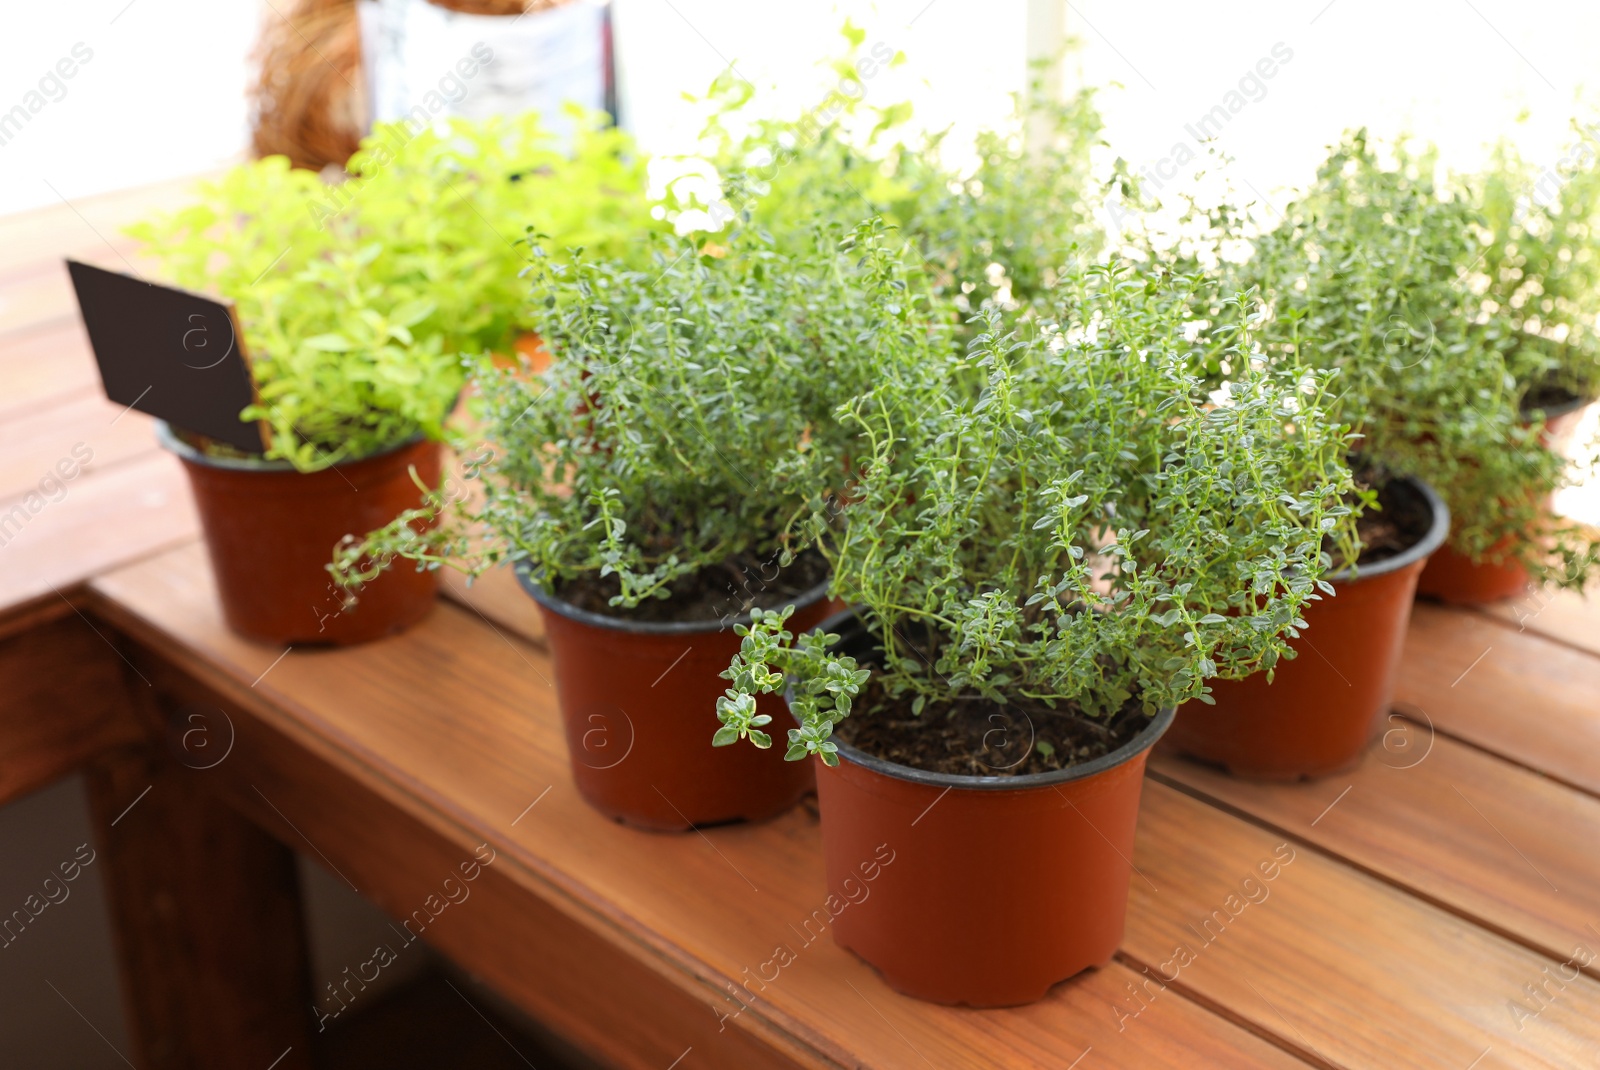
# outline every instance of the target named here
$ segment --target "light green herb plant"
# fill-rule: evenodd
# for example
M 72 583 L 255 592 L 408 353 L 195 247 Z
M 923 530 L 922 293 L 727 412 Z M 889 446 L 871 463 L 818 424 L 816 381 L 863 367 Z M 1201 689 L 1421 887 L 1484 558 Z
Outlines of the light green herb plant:
M 1509 320 L 1515 342 L 1508 361 L 1522 391 L 1520 401 L 1525 412 L 1572 399 L 1592 399 L 1600 394 L 1600 160 L 1600 121 L 1583 128 L 1575 122 L 1576 142 L 1550 169 L 1541 168 L 1522 157 L 1508 141 L 1499 144 L 1485 172 L 1460 179 L 1481 208 L 1485 230 L 1481 273 L 1487 280 L 1485 303 L 1494 314 Z
M 558 145 L 530 115 L 417 129 L 405 123 L 380 124 L 350 162 L 348 178 L 334 186 L 275 157 L 248 164 L 201 188 L 199 203 L 129 230 L 161 264 L 163 277 L 182 286 L 229 296 L 237 305 L 261 400 L 241 417 L 264 420 L 272 432 L 267 457 L 288 459 L 304 472 L 380 451 L 416 434 L 437 438 L 464 381 L 460 355 L 507 350 L 525 328 L 526 229 L 537 225 L 564 241 L 588 242 L 615 255 L 625 255 L 640 234 L 664 226 L 653 219 L 645 195 L 644 163 L 625 136 L 592 117 L 580 124 L 571 148 Z
M 829 65 L 840 86 L 812 108 L 789 120 L 752 117 L 758 101 L 751 87 L 729 72 L 718 78 L 707 97 L 715 109 L 701 138 L 705 153 L 722 177 L 724 201 L 783 244 L 792 236 L 805 237 L 811 216 L 821 209 L 845 225 L 866 215 L 879 215 L 900 230 L 918 250 L 936 288 L 959 310 L 960 318 L 993 299 L 1012 307 L 1040 300 L 1067 259 L 1093 259 L 1103 247 L 1103 234 L 1095 219 L 1106 189 L 1092 175 L 1091 152 L 1101 144 L 1102 122 L 1091 90 L 1082 90 L 1063 102 L 1050 102 L 1036 84 L 1032 92 L 1017 96 L 1015 114 L 1000 127 L 979 132 L 973 145 L 977 162 L 958 170 L 943 162 L 949 130 L 928 136 L 912 133 L 910 102 L 874 103 L 879 71 L 899 61 L 880 46 L 864 48 L 865 34 L 847 23 L 843 31 L 850 48 Z M 692 197 L 674 207 L 707 207 Z

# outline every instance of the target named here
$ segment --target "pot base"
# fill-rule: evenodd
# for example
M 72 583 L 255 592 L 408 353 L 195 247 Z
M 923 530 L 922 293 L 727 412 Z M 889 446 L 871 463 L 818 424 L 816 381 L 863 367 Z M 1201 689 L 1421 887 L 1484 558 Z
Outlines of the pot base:
M 794 786 L 793 793 L 761 799 L 763 805 L 749 807 L 729 816 L 691 822 L 683 818 L 665 819 L 660 810 L 652 811 L 631 807 L 624 811 L 618 810 L 615 795 L 586 790 L 587 778 L 576 778 L 578 793 L 589 806 L 619 825 L 641 832 L 672 835 L 771 820 L 789 811 L 815 792 L 814 779 Z
M 1353 772 L 1363 764 L 1367 750 L 1379 735 L 1376 728 L 1370 737 L 1351 757 L 1323 765 L 1287 769 L 1276 765 L 1201 756 L 1194 751 L 1201 749 L 1177 740 L 1164 739 L 1155 749 L 1160 754 L 1184 758 L 1195 763 L 1224 773 L 1234 778 L 1265 783 L 1294 784 Z
M 1110 965 L 1115 959 L 1114 953 L 1099 961 L 1088 963 L 1070 973 L 1036 988 L 1025 991 L 1020 989 L 1009 996 L 975 1000 L 970 998 L 950 999 L 942 989 L 919 984 L 914 981 L 907 983 L 897 976 L 885 973 L 867 957 L 836 934 L 835 944 L 869 967 L 887 987 L 904 996 L 939 1005 L 977 1010 L 996 1010 L 1026 1006 L 1044 1000 L 1053 988 L 1087 971 L 1100 969 Z
M 816 786 L 810 763 L 784 761 L 788 729 L 795 726 L 780 696 L 760 695 L 757 710 L 771 716 L 772 748 L 760 751 L 748 742 L 714 748 L 710 742 L 717 728 L 716 703 L 729 684 L 720 676 L 742 645 L 730 622 L 635 622 L 594 614 L 549 595 L 519 569 L 519 580 L 540 606 L 553 661 L 554 677 L 574 781 L 583 800 L 610 820 L 645 831 L 681 833 L 711 826 L 770 819 L 792 808 Z M 824 584 L 794 599 L 798 608 L 788 627 L 798 632 L 811 627 L 827 613 Z
M 1416 593 L 1453 604 L 1478 605 L 1524 596 L 1531 588 L 1531 579 L 1526 569 L 1516 561 L 1495 561 L 1475 562 L 1447 544 L 1432 555 L 1419 580 Z
M 1446 537 L 1449 512 L 1421 482 L 1411 481 L 1433 510 L 1433 522 L 1426 536 L 1405 552 L 1350 575 L 1329 577 L 1336 593 L 1307 604 L 1302 614 L 1307 626 L 1290 644 L 1297 656 L 1279 663 L 1270 684 L 1264 671 L 1241 680 L 1212 681 L 1213 705 L 1193 701 L 1182 706 L 1162 747 L 1253 779 L 1288 781 L 1325 777 L 1354 767 L 1378 733 L 1390 708 L 1418 579 L 1430 554 L 1437 551 Z
M 409 628 L 431 612 L 437 598 L 438 575 L 401 562 L 361 589 L 356 605 L 348 610 L 327 568 L 343 536 L 362 536 L 421 504 L 422 494 L 410 476 L 412 468 L 428 486 L 438 485 L 441 461 L 438 443 L 417 440 L 381 454 L 305 474 L 283 464 L 244 465 L 210 460 L 166 431 L 163 443 L 179 455 L 194 495 L 225 621 L 232 632 L 252 641 L 275 646 L 344 646 L 376 640 Z

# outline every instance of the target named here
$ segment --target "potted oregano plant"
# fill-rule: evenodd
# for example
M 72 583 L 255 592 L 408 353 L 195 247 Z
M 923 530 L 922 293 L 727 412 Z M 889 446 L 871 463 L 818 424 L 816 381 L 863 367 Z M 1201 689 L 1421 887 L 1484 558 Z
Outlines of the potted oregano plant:
M 411 522 L 447 509 L 443 498 L 341 552 L 338 569 L 357 586 L 392 556 L 479 571 L 509 562 L 543 611 L 576 785 L 586 800 L 606 815 L 640 827 L 667 830 L 771 816 L 792 806 L 813 784 L 809 768 L 784 763 L 781 749 L 713 750 L 707 738 L 721 673 L 740 642 L 732 629 L 758 608 L 791 608 L 802 624 L 816 623 L 826 612 L 827 563 L 811 546 L 812 501 L 839 492 L 856 446 L 833 415 L 839 404 L 891 369 L 880 357 L 885 309 L 905 304 L 898 267 L 869 228 L 863 242 L 816 234 L 808 248 L 775 249 L 763 236 L 742 229 L 710 253 L 684 240 L 661 243 L 648 267 L 536 252 L 533 321 L 553 355 L 546 371 L 478 363 L 479 427 L 488 447 L 467 472 L 482 487 L 479 504 L 457 503 L 439 527 L 420 533 Z M 769 698 L 757 715 L 779 725 L 787 719 L 780 700 Z
M 436 486 L 440 471 L 439 439 L 465 379 L 459 354 L 509 349 L 523 324 L 520 271 L 527 251 L 516 243 L 526 224 L 545 218 L 566 237 L 626 248 L 621 232 L 651 225 L 640 162 L 631 161 L 620 136 L 591 125 L 581 129 L 572 154 L 557 149 L 531 118 L 416 130 L 404 123 L 381 125 L 363 143 L 344 182 L 332 185 L 277 156 L 245 165 L 201 189 L 198 204 L 132 229 L 174 283 L 225 295 L 235 303 L 259 398 L 240 418 L 262 424 L 265 450 L 251 455 L 162 426 L 162 441 L 179 455 L 192 482 L 227 622 L 246 637 L 277 643 L 351 643 L 398 631 L 421 618 L 433 604 L 437 577 L 423 570 L 398 570 L 373 587 L 357 609 L 349 606 L 325 568 L 333 547 L 345 534 L 378 528 L 422 501 L 416 480 Z
M 918 382 L 886 379 L 844 409 L 865 444 L 838 535 L 820 543 L 833 566 L 833 594 L 853 607 L 805 635 L 783 612 L 755 614 L 727 676 L 716 742 L 730 745 L 756 731 L 760 697 L 788 689 L 790 760 L 816 759 L 824 851 L 831 888 L 888 855 L 868 896 L 834 920 L 835 940 L 873 964 L 896 990 L 938 1002 L 997 1007 L 1037 1000 L 1057 981 L 1111 958 L 1120 942 L 1145 756 L 1183 702 L 1207 700 L 1211 680 L 1273 670 L 1306 604 L 1318 596 L 1323 534 L 1347 522 L 1344 430 L 1319 416 L 1331 376 L 1257 365 L 1242 331 L 1218 343 L 1237 369 L 1226 388 L 1211 393 L 1191 369 L 1210 336 L 1189 337 L 1170 289 L 1195 286 L 1111 264 L 1075 270 L 1063 283 L 1060 318 L 1023 338 L 1007 332 L 998 310 L 983 312 L 967 359 L 921 334 L 896 335 L 913 365 L 944 368 Z

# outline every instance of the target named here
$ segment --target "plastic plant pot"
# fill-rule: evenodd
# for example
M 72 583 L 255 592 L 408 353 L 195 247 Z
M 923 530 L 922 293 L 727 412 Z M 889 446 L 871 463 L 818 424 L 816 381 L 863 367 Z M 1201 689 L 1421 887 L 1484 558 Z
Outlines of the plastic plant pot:
M 1162 748 L 1223 766 L 1238 776 L 1287 781 L 1329 775 L 1357 764 L 1390 709 L 1418 578 L 1429 556 L 1442 545 L 1448 533 L 1449 513 L 1441 500 L 1420 480 L 1406 478 L 1403 482 L 1424 499 L 1433 513 L 1429 531 L 1410 548 L 1391 558 L 1360 568 L 1354 576 L 1347 569 L 1328 577 L 1336 593 L 1308 605 L 1302 614 L 1307 626 L 1290 644 L 1298 656 L 1279 662 L 1270 684 L 1264 672 L 1236 681 L 1212 681 L 1213 705 L 1193 701 L 1181 707 Z
M 732 626 L 751 623 L 749 616 L 694 622 L 638 622 L 584 610 L 547 592 L 521 567 L 517 578 L 541 608 L 553 661 L 555 681 L 576 787 L 590 806 L 616 821 L 652 831 L 686 831 L 698 827 L 771 818 L 789 809 L 814 788 L 815 778 L 807 763 L 783 761 L 788 729 L 796 726 L 779 695 L 760 697 L 760 712 L 771 715 L 774 747 L 761 751 L 748 744 L 714 748 L 710 741 L 718 726 L 715 703 L 729 685 L 721 676 L 742 643 Z M 787 627 L 806 631 L 830 611 L 825 582 L 792 599 L 796 610 Z
M 1038 1001 L 1056 984 L 1089 967 L 1108 964 L 1122 940 L 1143 773 L 1149 750 L 1172 721 L 1172 709 L 1157 713 L 1134 739 L 1104 757 L 1059 771 L 1021 776 L 966 776 L 923 771 L 883 760 L 838 740 L 840 764 L 831 768 L 816 762 L 825 870 L 830 895 L 834 940 L 873 966 L 891 987 L 909 996 L 938 1003 L 982 1007 L 1014 1006 Z M 873 642 L 851 612 L 823 622 L 823 630 L 841 633 L 841 645 L 861 659 Z
M 1496 543 L 1482 560 L 1476 562 L 1447 543 L 1431 557 L 1418 582 L 1417 593 L 1455 604 L 1478 605 L 1521 596 L 1530 588 L 1531 578 L 1526 568 L 1516 559 L 1514 541 L 1507 539 Z M 1535 415 L 1546 421 L 1542 438 L 1546 447 L 1561 453 L 1570 441 L 1591 399 L 1581 398 L 1560 405 L 1539 410 Z M 1553 511 L 1553 502 L 1545 502 L 1545 510 Z
M 306 474 L 284 461 L 211 457 L 178 438 L 164 422 L 156 424 L 162 445 L 179 456 L 192 487 L 225 621 L 232 630 L 246 638 L 275 645 L 356 644 L 400 632 L 424 618 L 437 598 L 437 576 L 401 563 L 361 589 L 356 605 L 347 609 L 327 567 L 340 540 L 347 534 L 360 535 L 389 523 L 403 511 L 421 505 L 422 493 L 410 476 L 413 467 L 425 484 L 437 486 L 441 472 L 439 444 L 422 440 L 408 441 L 387 451 Z

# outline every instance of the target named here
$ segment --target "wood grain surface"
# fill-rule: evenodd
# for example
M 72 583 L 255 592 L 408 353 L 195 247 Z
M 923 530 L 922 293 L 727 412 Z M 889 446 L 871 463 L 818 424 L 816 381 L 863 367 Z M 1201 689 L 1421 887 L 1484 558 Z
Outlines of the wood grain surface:
M 1420 603 L 1415 608 L 1403 658 L 1396 698 L 1397 708 L 1432 724 L 1440 731 L 1594 794 L 1600 794 L 1600 658 L 1547 640 L 1481 614 Z M 1590 604 L 1591 630 L 1600 631 L 1600 603 Z
M 745 1042 L 790 1065 L 1049 1065 L 1044 1053 L 1094 1066 L 1292 1066 L 1274 1038 L 1262 1039 L 1180 997 L 1151 1010 L 1152 1029 L 1130 1029 L 1114 1014 L 1117 1001 L 1135 976 L 1122 965 L 1082 975 L 1034 1007 L 983 1013 L 930 1006 L 893 994 L 867 966 L 824 939 L 802 946 L 795 928 L 826 900 L 814 817 L 803 808 L 765 825 L 708 830 L 702 837 L 642 833 L 602 819 L 573 789 L 543 652 L 519 639 L 504 640 L 469 611 L 444 605 L 412 633 L 356 650 L 289 652 L 251 645 L 220 630 L 204 557 L 189 547 L 95 581 L 104 614 L 198 681 L 224 695 L 241 716 L 293 741 L 274 762 L 273 800 L 357 886 L 381 885 L 394 857 L 422 848 L 414 828 L 425 824 L 460 850 L 493 842 L 525 901 L 519 909 L 547 919 L 541 938 L 584 949 L 598 939 L 651 968 L 656 980 L 628 1001 L 637 1032 L 607 1042 L 645 1053 L 622 1064 L 648 1066 L 676 1042 L 667 1062 L 692 1045 L 708 1065 L 749 1065 Z M 578 984 L 545 995 L 530 991 L 539 979 L 523 977 L 512 991 L 543 1019 L 575 1032 L 601 1011 L 587 1005 L 597 990 Z M 501 918 L 477 944 L 445 950 L 491 976 L 500 957 L 524 959 Z M 797 960 L 742 1011 L 726 992 L 771 958 L 777 945 L 795 945 Z M 364 785 L 384 802 L 360 807 L 360 819 L 328 795 L 340 781 Z M 234 776 L 246 768 L 231 757 L 216 774 Z M 678 1009 L 645 1027 L 655 1007 Z M 327 775 L 311 771 L 313 758 L 332 767 Z M 285 807 L 279 792 L 306 799 Z
M 0 779 L 0 805 L 30 793 L 71 772 L 105 750 L 137 741 L 143 737 L 124 685 L 122 656 L 112 645 L 103 621 L 98 627 L 63 601 L 53 619 L 0 640 Z
M 1164 1065 L 1217 1049 L 1220 1066 L 1289 1054 L 1315 1066 L 1431 1066 L 1562 1067 L 1600 1051 L 1600 986 L 1586 976 L 1563 982 L 1558 998 L 1520 1019 L 1514 1008 L 1586 939 L 1594 860 L 1574 857 L 1573 838 L 1593 831 L 1594 801 L 1443 736 L 1413 769 L 1372 768 L 1332 813 L 1308 825 L 1348 781 L 1274 790 L 1230 785 L 1224 810 L 1160 783 L 1147 784 L 1122 965 L 1075 978 L 1034 1008 L 981 1013 L 932 1007 L 896 996 L 863 964 L 823 940 L 804 947 L 777 981 L 729 1023 L 803 1065 L 1039 1065 L 1044 1050 L 1085 1055 L 1081 1067 Z M 387 807 L 464 845 L 474 836 L 500 843 L 524 893 L 556 906 L 580 932 L 590 928 L 661 968 L 668 985 L 699 997 L 704 1015 L 717 1016 L 716 994 L 796 940 L 792 927 L 824 899 L 813 817 L 801 810 L 766 825 L 715 829 L 695 837 L 650 836 L 602 821 L 572 789 L 543 651 L 459 608 L 443 607 L 411 634 L 358 650 L 283 652 L 243 643 L 220 630 L 203 555 L 189 546 L 105 577 L 93 585 L 111 618 L 193 675 L 244 700 L 251 716 L 383 794 Z M 1246 877 L 1269 889 L 1269 899 L 1249 906 L 1164 991 L 1150 976 L 1243 886 Z M 389 823 L 376 809 L 364 835 L 331 831 L 317 845 L 340 865 L 355 864 Z M 1463 798 L 1470 800 L 1556 883 L 1540 892 L 1534 875 Z M 1270 884 L 1254 874 L 1281 843 L 1296 854 Z M 1164 761 L 1162 776 L 1224 796 L 1198 769 L 1178 777 Z M 571 1023 L 555 995 L 528 999 L 540 1014 Z M 453 954 L 491 961 L 498 952 L 487 945 Z M 1452 614 L 1470 626 L 1499 627 L 1471 614 Z M 313 803 L 295 822 L 319 820 Z

